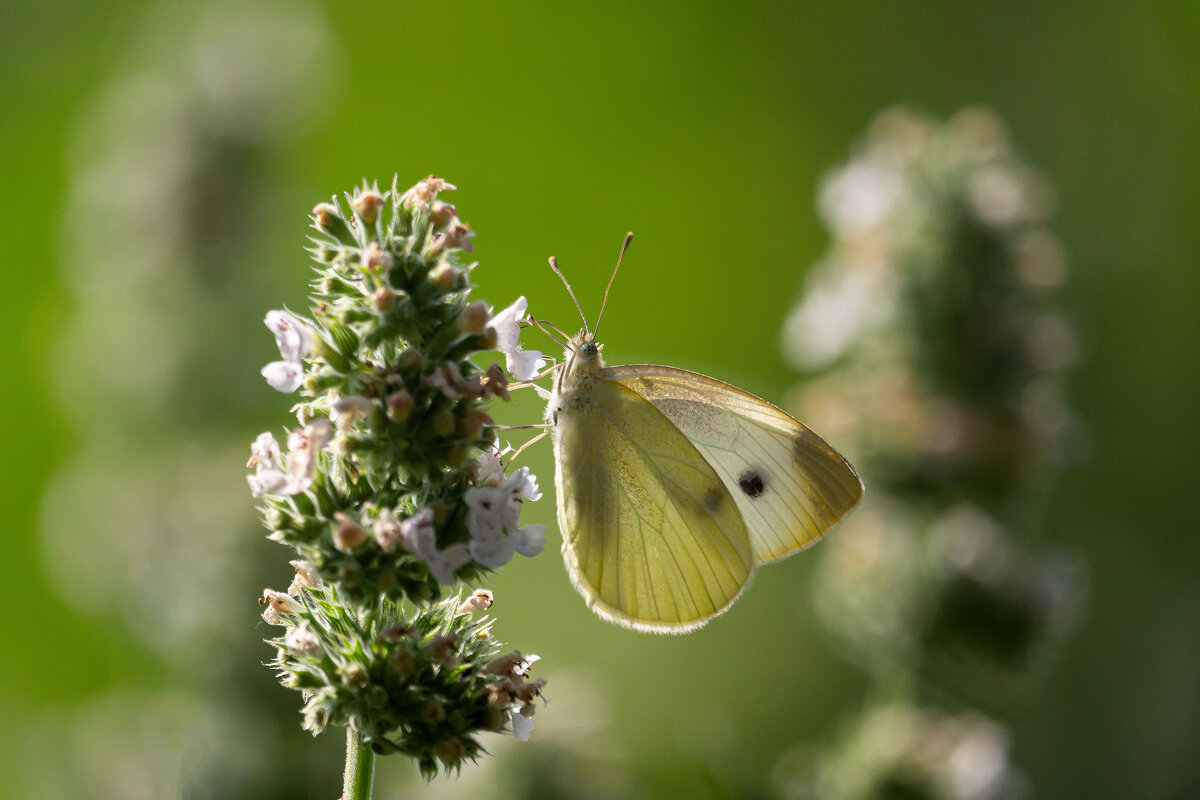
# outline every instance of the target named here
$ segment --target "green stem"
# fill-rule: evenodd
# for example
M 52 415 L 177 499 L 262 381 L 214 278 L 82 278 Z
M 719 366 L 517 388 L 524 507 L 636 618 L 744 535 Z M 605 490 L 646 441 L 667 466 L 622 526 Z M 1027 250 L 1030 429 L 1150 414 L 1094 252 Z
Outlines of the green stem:
M 352 728 L 347 727 L 346 759 L 343 788 L 343 800 L 371 800 L 375 756 L 374 752 L 363 742 Z

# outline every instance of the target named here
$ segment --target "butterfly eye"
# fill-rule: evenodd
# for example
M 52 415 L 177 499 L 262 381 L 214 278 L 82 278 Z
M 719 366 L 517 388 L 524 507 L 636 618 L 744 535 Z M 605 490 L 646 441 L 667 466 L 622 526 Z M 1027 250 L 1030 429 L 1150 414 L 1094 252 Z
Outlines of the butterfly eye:
M 588 360 L 593 359 L 598 355 L 598 348 L 595 342 L 588 341 L 582 344 L 580 348 L 580 356 L 584 359 Z

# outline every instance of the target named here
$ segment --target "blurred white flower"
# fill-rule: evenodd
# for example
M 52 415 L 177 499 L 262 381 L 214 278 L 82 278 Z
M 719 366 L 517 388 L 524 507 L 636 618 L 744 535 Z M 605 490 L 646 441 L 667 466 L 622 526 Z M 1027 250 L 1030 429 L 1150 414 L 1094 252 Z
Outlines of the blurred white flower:
M 315 342 L 314 334 L 307 325 L 289 312 L 278 310 L 271 310 L 267 315 L 264 321 L 266 325 L 274 334 L 282 357 L 286 360 L 293 361 L 302 359 L 312 353 Z
M 967 187 L 967 196 L 972 208 L 983 222 L 995 228 L 1003 229 L 1013 227 L 1031 217 L 1033 210 L 1027 196 L 1028 188 L 1019 175 L 1010 170 L 996 165 L 979 169 L 971 177 Z
M 255 474 L 247 476 L 254 497 L 258 497 L 267 494 L 279 494 L 287 484 L 287 476 L 283 470 L 283 464 L 278 443 L 272 434 L 265 432 L 258 436 L 252 445 L 252 455 L 246 466 L 256 468 Z
M 288 440 L 289 450 L 287 458 L 287 470 L 289 479 L 303 485 L 305 489 L 310 485 L 315 475 L 317 463 L 317 455 L 331 439 L 332 427 L 328 419 L 317 418 L 301 429 L 294 429 Z
M 796 369 L 813 370 L 825 367 L 844 354 L 869 325 L 885 316 L 890 304 L 887 288 L 864 271 L 834 270 L 824 265 L 814 269 L 807 281 L 803 300 L 788 314 L 783 333 L 783 345 L 789 361 Z
M 818 204 L 821 217 L 828 227 L 842 235 L 853 235 L 881 225 L 891 211 L 904 188 L 904 180 L 900 170 L 888 164 L 855 161 L 825 180 L 819 189 Z
M 434 372 L 423 379 L 425 384 L 442 392 L 447 398 L 455 399 L 463 394 L 464 381 L 458 364 L 452 362 L 438 367 Z

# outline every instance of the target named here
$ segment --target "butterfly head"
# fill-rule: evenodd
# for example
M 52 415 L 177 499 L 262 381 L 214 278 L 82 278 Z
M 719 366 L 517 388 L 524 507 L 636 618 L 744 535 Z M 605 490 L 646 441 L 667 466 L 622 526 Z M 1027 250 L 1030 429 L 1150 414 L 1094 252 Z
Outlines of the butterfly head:
M 594 362 L 600 359 L 600 347 L 592 338 L 587 338 L 580 343 L 577 349 L 577 358 L 584 362 Z
M 601 353 L 603 346 L 595 341 L 594 334 L 584 329 L 571 338 L 565 350 L 564 357 L 565 368 L 562 373 L 563 385 L 570 386 L 593 383 L 598 379 L 600 371 L 605 367 Z

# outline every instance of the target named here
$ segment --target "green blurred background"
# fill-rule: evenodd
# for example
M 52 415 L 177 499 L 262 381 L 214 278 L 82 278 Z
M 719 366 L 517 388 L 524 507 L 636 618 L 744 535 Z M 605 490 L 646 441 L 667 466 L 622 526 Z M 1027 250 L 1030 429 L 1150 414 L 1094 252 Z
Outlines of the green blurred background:
M 535 315 L 571 329 L 577 314 L 544 260 L 555 254 L 587 310 L 596 309 L 625 230 L 638 233 L 604 319 L 608 360 L 667 363 L 708 373 L 778 401 L 796 380 L 778 355 L 779 327 L 827 238 L 814 210 L 814 189 L 879 109 L 901 101 L 938 116 L 981 102 L 1005 118 L 1018 151 L 1056 184 L 1060 209 L 1051 225 L 1070 252 L 1071 278 L 1062 300 L 1081 333 L 1082 359 L 1069 385 L 1088 434 L 1088 457 L 1056 487 L 1042 535 L 1075 552 L 1087 575 L 1086 600 L 1074 630 L 992 714 L 1010 727 L 1011 756 L 1038 798 L 1200 798 L 1200 225 L 1199 6 L 1186 0 L 1133 3 L 728 3 L 417 4 L 382 2 L 189 7 L 8 1 L 0 34 L 5 324 L 2 495 L 5 631 L 0 676 L 0 796 L 179 797 L 178 775 L 223 774 L 188 784 L 187 797 L 337 796 L 341 740 L 300 734 L 295 699 L 253 663 L 269 658 L 253 600 L 261 586 L 287 584 L 286 552 L 262 540 L 241 467 L 254 434 L 283 425 L 288 402 L 264 385 L 256 370 L 275 356 L 261 317 L 272 306 L 304 307 L 306 210 L 366 178 L 411 183 L 433 171 L 461 187 L 450 199 L 476 231 L 479 295 L 501 306 L 524 293 Z M 748 595 L 707 629 L 683 638 L 642 637 L 595 620 L 569 585 L 558 558 L 551 490 L 524 518 L 553 526 L 546 554 L 513 562 L 495 579 L 499 638 L 541 654 L 550 699 L 529 747 L 497 743 L 498 758 L 430 790 L 445 796 L 507 796 L 569 751 L 590 768 L 570 776 L 581 796 L 786 796 L 787 755 L 829 744 L 860 705 L 866 679 L 834 653 L 811 611 L 812 553 L 761 571 Z M 148 248 L 169 237 L 205 278 L 161 293 L 88 265 L 140 263 L 140 253 L 114 251 L 104 209 L 125 213 L 128 192 L 105 204 L 106 180 L 135 187 L 162 177 L 163 136 L 189 159 L 194 131 L 218 131 L 217 180 L 196 169 L 147 209 L 176 202 L 194 240 L 154 225 L 140 235 Z M 156 373 L 161 341 L 128 322 L 146 314 L 177 323 L 187 357 Z M 191 540 L 120 539 L 124 515 L 176 524 Z M 253 34 L 249 13 L 275 46 L 244 62 L 205 55 Z M 104 489 L 69 478 L 82 448 L 116 476 Z M 412 765 L 382 760 L 380 785 L 407 791 Z M 529 457 L 547 490 L 553 470 L 548 443 Z M 536 421 L 538 402 L 520 402 L 505 421 Z M 139 78 L 167 77 L 155 91 L 127 91 Z M 131 341 L 147 348 L 144 361 L 114 348 Z M 250 101 L 216 106 L 245 87 Z M 246 710 L 214 721 L 214 708 Z M 175 489 L 160 482 L 169 462 Z

